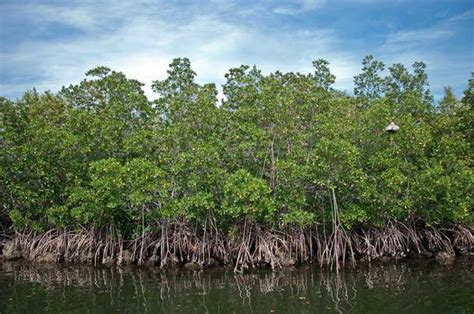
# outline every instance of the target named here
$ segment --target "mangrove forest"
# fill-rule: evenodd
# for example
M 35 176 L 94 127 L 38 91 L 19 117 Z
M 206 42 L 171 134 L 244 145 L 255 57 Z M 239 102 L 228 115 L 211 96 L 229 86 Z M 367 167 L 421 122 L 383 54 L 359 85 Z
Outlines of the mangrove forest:
M 221 90 L 214 83 L 199 85 L 188 58 L 173 59 L 165 79 L 152 82 L 153 99 L 148 98 L 141 83 L 106 67 L 93 68 L 80 83 L 63 87 L 57 92 L 27 91 L 15 101 L 0 97 L 0 218 L 2 229 L 1 257 L 12 259 L 19 258 L 56 262 L 72 262 L 111 265 L 135 264 L 162 267 L 178 265 L 196 269 L 216 265 L 227 265 L 237 271 L 259 266 L 278 268 L 299 264 L 312 263 L 338 270 L 344 265 L 362 259 L 413 257 L 449 258 L 474 252 L 473 217 L 474 174 L 473 170 L 474 76 L 467 82 L 463 95 L 457 98 L 450 87 L 446 87 L 444 97 L 436 102 L 430 91 L 425 63 L 417 62 L 410 66 L 395 64 L 389 66 L 369 55 L 363 60 L 360 74 L 354 77 L 354 90 L 349 92 L 334 89 L 335 78 L 326 59 L 314 60 L 312 73 L 264 73 L 255 66 L 244 65 L 228 70 Z

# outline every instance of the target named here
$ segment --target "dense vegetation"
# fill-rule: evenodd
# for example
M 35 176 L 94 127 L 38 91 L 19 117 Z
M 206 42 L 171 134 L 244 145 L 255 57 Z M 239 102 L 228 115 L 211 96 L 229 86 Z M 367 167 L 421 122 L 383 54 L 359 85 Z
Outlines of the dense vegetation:
M 415 62 L 410 70 L 401 64 L 394 64 L 386 71 L 383 63 L 368 55 L 363 61 L 362 72 L 354 78 L 354 97 L 332 88 L 335 79 L 326 60 L 313 61 L 314 73 L 309 74 L 276 72 L 266 76 L 255 67 L 243 66 L 229 70 L 223 87 L 224 99 L 220 102 L 215 84 L 198 85 L 188 58 L 176 59 L 170 64 L 167 78 L 151 85 L 158 98 L 151 102 L 143 92 L 141 83 L 104 67 L 92 69 L 80 84 L 62 88 L 59 93 L 29 91 L 14 102 L 1 97 L 1 156 L 0 178 L 1 220 L 12 222 L 14 229 L 39 233 L 51 230 L 91 230 L 116 235 L 123 239 L 145 238 L 145 234 L 161 233 L 170 224 L 185 224 L 204 237 L 211 229 L 229 239 L 245 233 L 245 226 L 251 225 L 268 230 L 302 230 L 307 228 L 324 233 L 327 229 L 354 230 L 363 226 L 384 226 L 392 222 L 421 221 L 425 226 L 472 225 L 474 175 L 472 165 L 474 79 L 470 80 L 461 100 L 457 100 L 448 86 L 440 103 L 435 103 L 430 93 L 424 62 Z M 401 127 L 397 133 L 389 134 L 383 130 L 392 121 Z

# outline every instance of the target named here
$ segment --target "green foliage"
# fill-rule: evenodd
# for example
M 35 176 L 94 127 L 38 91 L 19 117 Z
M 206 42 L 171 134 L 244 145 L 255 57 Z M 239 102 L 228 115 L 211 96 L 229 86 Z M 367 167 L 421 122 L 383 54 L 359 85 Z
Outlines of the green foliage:
M 162 197 L 166 188 L 166 184 L 164 180 L 164 173 L 150 161 L 140 158 L 132 159 L 122 165 L 117 159 L 110 158 L 90 163 L 90 180 L 87 185 L 73 187 L 68 200 L 71 207 L 71 215 L 77 223 L 99 227 L 114 226 L 125 232 L 131 232 L 143 218 L 144 210 L 148 214 L 155 201 L 163 202 L 165 197 Z M 157 216 L 161 213 L 151 213 L 151 215 Z M 57 210 L 50 213 L 57 214 Z M 159 205 L 156 210 L 160 209 Z
M 369 101 L 380 98 L 383 91 L 384 85 L 384 80 L 379 74 L 384 70 L 385 66 L 383 62 L 374 59 L 373 55 L 368 55 L 363 59 L 362 64 L 362 73 L 354 77 L 354 92 L 355 96 L 362 98 L 363 106 L 367 106 Z
M 282 224 L 285 225 L 295 224 L 298 226 L 303 227 L 308 226 L 315 222 L 315 214 L 307 211 L 297 209 L 283 214 L 281 220 Z
M 267 219 L 271 219 L 275 209 L 270 195 L 272 191 L 264 180 L 257 178 L 253 176 L 245 170 L 239 170 L 228 177 L 223 187 L 222 214 L 235 218 L 247 216 L 259 222 L 264 223 Z
M 329 67 L 329 62 L 326 60 L 322 59 L 318 59 L 314 61 L 313 62 L 313 66 L 315 70 L 314 78 L 316 86 L 326 90 L 328 90 L 335 81 L 336 77 L 331 73 Z
M 439 109 L 442 113 L 446 114 L 449 113 L 453 113 L 458 105 L 458 101 L 454 95 L 452 88 L 449 86 L 444 88 L 444 94 L 443 99 L 440 101 L 439 105 Z
M 0 219 L 10 219 L 16 228 L 32 228 L 38 230 L 84 226 L 101 229 L 112 227 L 126 236 L 136 235 L 163 219 L 186 219 L 203 225 L 213 216 L 220 227 L 232 231 L 232 226 L 246 219 L 270 226 L 306 226 L 330 218 L 331 208 L 330 190 L 335 190 L 342 223 L 349 228 L 359 223 L 380 224 L 392 219 L 403 220 L 415 216 L 423 217 L 429 224 L 472 223 L 474 175 L 472 167 L 473 79 L 459 102 L 448 87 L 438 107 L 434 105 L 429 91 L 425 63 L 415 62 L 410 73 L 402 64 L 392 64 L 386 77 L 380 77 L 385 65 L 369 55 L 362 62 L 362 73 L 355 77 L 355 98 L 331 88 L 335 80 L 327 61 L 320 59 L 313 62 L 314 74 L 275 72 L 265 76 L 255 67 L 245 65 L 228 71 L 223 89 L 225 97 L 220 104 L 215 84 L 197 84 L 189 59 L 181 58 L 172 61 L 166 79 L 152 83 L 158 98 L 151 103 L 144 94 L 141 83 L 104 67 L 92 69 L 81 83 L 64 88 L 57 94 L 29 91 L 15 102 L 0 97 L 0 195 L 2 202 Z M 397 133 L 389 134 L 383 130 L 392 121 L 401 127 Z
M 429 84 L 428 81 L 428 77 L 425 70 L 426 68 L 426 64 L 422 62 L 416 62 L 412 65 L 413 73 L 410 73 L 403 64 L 393 64 L 389 69 L 390 75 L 385 78 L 385 93 L 388 98 L 398 104 L 403 104 L 404 100 L 411 97 L 421 101 L 428 105 L 432 103 L 433 98 L 429 89 L 427 88 Z

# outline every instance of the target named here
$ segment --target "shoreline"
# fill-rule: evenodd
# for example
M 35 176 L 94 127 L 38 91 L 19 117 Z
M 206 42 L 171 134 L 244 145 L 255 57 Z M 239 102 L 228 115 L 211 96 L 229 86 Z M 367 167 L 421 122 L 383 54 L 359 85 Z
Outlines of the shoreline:
M 244 225 L 240 227 L 238 236 L 225 236 L 216 229 L 212 231 L 205 230 L 193 231 L 187 224 L 169 224 L 159 232 L 149 233 L 131 240 L 125 240 L 111 232 L 100 232 L 89 230 L 63 230 L 53 229 L 43 233 L 35 233 L 31 231 L 15 232 L 10 239 L 4 238 L 0 243 L 0 260 L 25 260 L 41 262 L 114 266 L 133 265 L 166 268 L 172 267 L 197 270 L 222 266 L 240 272 L 250 268 L 264 268 L 279 269 L 301 265 L 316 264 L 337 271 L 346 264 L 358 261 L 389 260 L 393 259 L 416 258 L 448 260 L 461 256 L 474 254 L 474 231 L 467 226 L 457 225 L 442 228 L 432 227 L 417 227 L 391 221 L 383 227 L 361 227 L 346 231 L 339 227 L 329 233 L 321 233 L 315 228 L 276 230 L 264 229 L 257 225 Z

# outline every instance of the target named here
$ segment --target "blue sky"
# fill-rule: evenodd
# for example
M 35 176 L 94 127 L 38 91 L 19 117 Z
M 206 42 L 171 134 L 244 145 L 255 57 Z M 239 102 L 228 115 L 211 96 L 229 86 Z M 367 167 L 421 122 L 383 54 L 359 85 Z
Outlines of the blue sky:
M 370 53 L 387 65 L 398 62 L 410 65 L 419 59 L 427 63 L 432 92 L 439 100 L 444 86 L 451 85 L 457 95 L 461 95 L 474 68 L 474 1 L 470 0 L 351 0 L 237 1 L 228 0 L 216 1 L 152 1 L 94 0 L 44 1 L 0 0 L 0 95 L 15 99 L 24 91 L 35 87 L 40 91 L 48 90 L 57 91 L 61 86 L 80 81 L 87 70 L 99 65 L 104 65 L 146 83 L 145 92 L 153 99 L 150 87 L 151 80 L 164 79 L 169 62 L 175 57 L 189 57 L 201 83 L 214 82 L 221 85 L 228 69 L 242 64 L 257 65 L 265 74 L 277 70 L 288 71 L 311 72 L 311 60 L 324 58 L 331 62 L 331 69 L 336 76 L 336 88 L 352 92 L 353 76 L 359 73 L 362 58 Z

